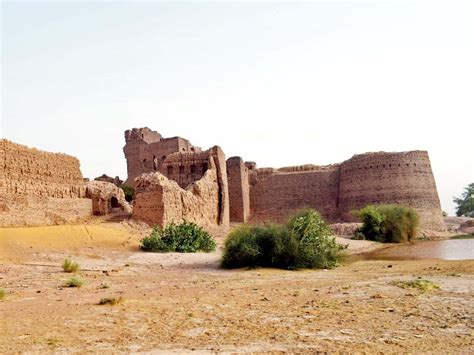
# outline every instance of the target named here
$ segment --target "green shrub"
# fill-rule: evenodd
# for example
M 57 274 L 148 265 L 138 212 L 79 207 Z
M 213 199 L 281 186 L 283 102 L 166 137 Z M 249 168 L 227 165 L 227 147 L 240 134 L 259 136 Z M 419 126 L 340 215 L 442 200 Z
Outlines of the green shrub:
M 127 202 L 131 202 L 133 200 L 134 194 L 134 189 L 131 187 L 127 185 L 124 184 L 120 186 L 123 191 L 124 191 L 125 199 Z
M 216 243 L 209 233 L 194 223 L 184 221 L 183 223 L 179 224 L 172 223 L 165 228 L 155 227 L 150 235 L 142 239 L 140 247 L 142 250 L 156 252 L 170 252 L 174 251 L 183 253 L 202 251 L 207 252 L 214 251 L 216 247 Z
M 254 226 L 244 225 L 233 230 L 226 239 L 221 265 L 225 268 L 254 267 L 272 267 L 288 269 L 301 268 L 333 268 L 342 260 L 345 247 L 337 244 L 328 227 L 321 217 L 316 211 L 308 209 L 302 211 L 291 217 L 286 225 L 270 224 L 262 226 Z
M 400 205 L 370 205 L 358 211 L 358 216 L 363 224 L 356 232 L 356 236 L 360 237 L 360 233 L 364 235 L 365 239 L 386 243 L 397 243 L 408 242 L 415 239 L 419 222 L 419 218 L 417 212 L 412 208 Z
M 310 209 L 303 209 L 288 220 L 287 227 L 290 233 L 298 241 L 298 250 L 296 262 L 298 268 L 334 268 L 342 259 L 344 254 L 343 250 L 347 248 L 337 243 L 329 227 L 317 211 Z
M 4 299 L 6 295 L 6 291 L 2 288 L 0 288 L 0 300 L 3 300 Z
M 67 287 L 81 287 L 84 283 L 84 282 L 81 278 L 77 277 L 72 277 L 65 281 L 64 286 Z
M 70 273 L 78 271 L 80 267 L 79 264 L 67 258 L 67 259 L 64 260 L 62 264 L 62 267 L 65 272 Z

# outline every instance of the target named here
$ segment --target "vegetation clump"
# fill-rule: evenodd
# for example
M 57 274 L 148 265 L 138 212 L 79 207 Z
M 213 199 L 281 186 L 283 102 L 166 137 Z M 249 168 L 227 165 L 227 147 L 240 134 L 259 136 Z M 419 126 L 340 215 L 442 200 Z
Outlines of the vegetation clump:
M 64 260 L 62 264 L 62 267 L 65 272 L 70 273 L 76 272 L 80 269 L 80 265 L 77 263 L 68 258 Z
M 0 300 L 3 300 L 6 296 L 6 291 L 2 288 L 0 288 Z
M 332 268 L 338 265 L 343 259 L 345 246 L 338 244 L 332 235 L 328 226 L 317 212 L 311 209 L 304 209 L 291 217 L 285 225 L 277 224 L 269 224 L 261 226 L 244 225 L 233 230 L 229 235 L 225 243 L 223 256 L 221 264 L 223 268 L 255 267 L 273 267 L 286 269 L 307 268 Z
M 123 300 L 123 298 L 121 297 L 115 298 L 117 297 L 107 297 L 105 298 L 101 298 L 98 304 L 101 305 L 115 305 L 122 302 Z
M 215 251 L 216 243 L 210 234 L 205 230 L 194 223 L 185 221 L 180 224 L 171 223 L 163 229 L 156 225 L 149 236 L 142 239 L 140 246 L 141 249 L 145 251 L 158 252 L 181 252 L 185 253 L 202 251 L 207 252 Z
M 474 183 L 470 183 L 467 187 L 465 187 L 464 191 L 459 198 L 454 197 L 453 201 L 456 205 L 456 215 L 459 217 L 463 216 L 466 217 L 474 217 Z
M 67 287 L 81 287 L 84 283 L 84 282 L 81 278 L 77 277 L 72 277 L 65 281 L 64 286 Z
M 415 279 L 417 280 L 403 281 L 394 281 L 393 284 L 398 287 L 406 289 L 413 288 L 417 289 L 422 292 L 427 292 L 441 288 L 437 284 L 431 281 L 423 279 Z
M 123 190 L 125 196 L 125 200 L 128 202 L 132 202 L 134 195 L 134 188 L 131 187 L 125 184 L 123 184 L 119 187 Z
M 416 211 L 412 208 L 401 205 L 369 205 L 357 212 L 357 214 L 363 224 L 355 233 L 355 239 L 364 239 L 376 241 L 384 243 L 396 243 L 409 242 L 415 239 L 419 222 L 419 217 Z

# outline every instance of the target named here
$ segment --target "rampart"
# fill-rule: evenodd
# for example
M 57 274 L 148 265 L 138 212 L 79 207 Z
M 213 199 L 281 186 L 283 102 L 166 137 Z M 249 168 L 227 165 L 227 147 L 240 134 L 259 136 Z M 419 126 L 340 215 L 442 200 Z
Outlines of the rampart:
M 439 230 L 444 229 L 444 225 L 440 203 L 434 178 L 428 154 L 426 151 L 408 151 L 410 152 L 390 153 L 381 152 L 356 155 L 341 165 L 339 196 L 339 211 L 343 220 L 354 220 L 350 212 L 369 204 L 391 203 L 408 205 L 416 209 L 420 216 L 421 225 L 427 229 Z
M 311 169 L 299 167 L 276 169 L 258 169 L 251 171 L 250 193 L 251 219 L 255 221 L 270 220 L 274 220 L 281 221 L 288 217 L 289 214 L 303 207 L 311 207 L 321 212 L 325 218 L 332 221 L 338 219 L 337 201 L 339 185 L 339 166 L 331 166 L 327 167 L 314 167 Z
M 369 204 L 404 204 L 415 208 L 419 213 L 422 227 L 426 229 L 443 230 L 444 226 L 440 204 L 427 151 L 413 151 L 397 153 L 367 153 L 354 156 L 343 163 L 325 166 L 307 165 L 285 167 L 280 169 L 268 168 L 257 169 L 255 162 L 244 162 L 239 156 L 230 158 L 222 165 L 223 158 L 219 159 L 218 170 L 226 173 L 225 179 L 228 183 L 228 205 L 231 222 L 239 222 L 272 220 L 277 221 L 286 219 L 292 212 L 304 207 L 316 208 L 329 222 L 349 222 L 354 220 L 353 211 Z M 127 182 L 142 173 L 157 172 L 176 182 L 181 188 L 185 189 L 204 177 L 209 167 L 209 151 L 202 151 L 187 140 L 179 137 L 164 138 L 158 133 L 146 128 L 134 129 L 125 132 L 126 144 L 124 148 L 129 175 Z M 222 172 L 221 179 L 225 178 Z
M 46 152 L 31 148 L 2 139 L 0 143 L 0 226 L 37 225 L 65 223 L 88 217 L 91 212 L 91 201 L 85 198 L 85 189 L 78 159 L 64 154 Z

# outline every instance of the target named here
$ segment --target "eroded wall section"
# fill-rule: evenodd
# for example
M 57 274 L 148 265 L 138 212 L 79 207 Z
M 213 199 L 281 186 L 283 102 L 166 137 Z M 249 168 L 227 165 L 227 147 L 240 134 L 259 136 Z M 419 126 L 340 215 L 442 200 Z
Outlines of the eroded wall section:
M 89 217 L 91 213 L 91 201 L 85 198 L 85 193 L 82 176 L 78 159 L 64 154 L 46 152 L 31 148 L 2 139 L 0 143 L 0 226 L 26 226 L 56 224 L 65 223 Z
M 164 226 L 172 222 L 179 223 L 184 220 L 190 221 L 204 226 L 229 225 L 229 199 L 226 168 L 225 167 L 225 157 L 221 149 L 216 146 L 204 152 L 198 153 L 181 153 L 169 156 L 166 160 L 170 166 L 186 166 L 187 168 L 201 160 L 206 162 L 206 168 L 202 176 L 197 180 L 184 188 L 176 182 L 181 181 L 178 176 L 170 173 L 170 179 L 160 172 L 144 173 L 134 180 L 135 190 L 135 196 L 133 208 L 133 218 L 145 221 L 149 223 Z M 183 170 L 182 175 L 186 174 Z

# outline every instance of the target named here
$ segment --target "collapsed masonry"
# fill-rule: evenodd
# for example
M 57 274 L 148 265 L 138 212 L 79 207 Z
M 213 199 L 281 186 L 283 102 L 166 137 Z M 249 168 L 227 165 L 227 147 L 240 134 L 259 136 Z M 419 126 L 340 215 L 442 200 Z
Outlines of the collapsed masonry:
M 127 162 L 128 184 L 137 186 L 133 217 L 162 225 L 185 218 L 200 223 L 226 224 L 230 222 L 255 222 L 269 220 L 280 221 L 296 210 L 305 207 L 316 208 L 329 222 L 349 222 L 355 220 L 352 211 L 370 204 L 392 203 L 409 205 L 418 211 L 422 228 L 434 230 L 444 230 L 441 208 L 427 151 L 417 151 L 390 153 L 381 152 L 356 155 L 343 163 L 325 166 L 305 165 L 277 169 L 269 168 L 258 169 L 254 162 L 245 162 L 239 157 L 232 157 L 225 161 L 224 153 L 217 146 L 205 152 L 181 137 L 166 138 L 148 128 L 135 128 L 125 132 L 126 143 L 124 151 Z
M 132 212 L 132 208 L 125 199 L 125 196 L 123 190 L 112 183 L 103 181 L 88 181 L 85 186 L 85 195 L 92 200 L 92 213 L 95 215 L 107 215 L 116 212 L 122 211 L 129 215 Z

